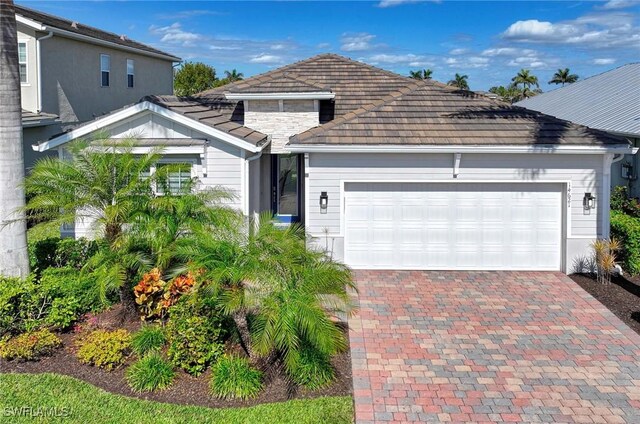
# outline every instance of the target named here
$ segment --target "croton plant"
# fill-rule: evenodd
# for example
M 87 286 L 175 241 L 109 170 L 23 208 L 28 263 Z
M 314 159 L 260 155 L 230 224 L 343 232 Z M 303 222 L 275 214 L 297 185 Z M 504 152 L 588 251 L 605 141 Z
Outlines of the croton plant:
M 178 276 L 168 281 L 163 280 L 159 268 L 155 268 L 144 274 L 141 280 L 134 288 L 134 292 L 136 303 L 139 307 L 142 319 L 162 318 L 169 307 L 176 303 L 181 296 L 191 290 L 195 283 L 195 278 L 190 272 L 186 274 Z

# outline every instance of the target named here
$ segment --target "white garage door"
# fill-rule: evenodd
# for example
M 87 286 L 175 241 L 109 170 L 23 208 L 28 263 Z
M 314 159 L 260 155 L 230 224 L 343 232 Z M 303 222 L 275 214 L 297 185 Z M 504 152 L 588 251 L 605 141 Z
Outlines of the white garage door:
M 561 270 L 562 189 L 560 184 L 511 183 L 347 183 L 345 190 L 345 262 L 354 268 L 391 269 L 545 270 Z

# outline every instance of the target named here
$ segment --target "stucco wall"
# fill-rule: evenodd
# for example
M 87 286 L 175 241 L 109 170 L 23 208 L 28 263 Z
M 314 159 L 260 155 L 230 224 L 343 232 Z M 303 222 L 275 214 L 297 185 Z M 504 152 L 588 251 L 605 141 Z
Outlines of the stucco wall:
M 317 103 L 312 100 L 251 100 L 245 102 L 244 125 L 268 135 L 272 137 L 270 148 L 271 153 L 286 153 L 285 144 L 289 141 L 289 137 L 319 125 L 319 113 L 317 107 Z
M 146 95 L 172 93 L 173 75 L 172 62 L 78 41 L 57 36 L 41 41 L 42 79 L 43 90 L 42 97 L 43 111 L 60 115 L 63 122 L 69 123 L 86 121 L 136 102 Z M 100 54 L 109 54 L 111 59 L 110 87 L 101 87 L 100 70 Z M 133 59 L 135 63 L 134 88 L 127 88 L 126 59 Z
M 500 181 L 571 181 L 571 190 L 569 236 L 565 244 L 565 264 L 569 270 L 575 258 L 588 253 L 589 242 L 603 234 L 599 217 L 604 202 L 597 201 L 597 210 L 586 214 L 581 201 L 585 192 L 590 192 L 599 199 L 601 192 L 604 160 L 602 155 L 528 154 L 462 154 L 458 178 L 453 178 L 453 154 L 334 154 L 311 153 L 309 157 L 309 166 L 306 170 L 307 175 L 308 211 L 305 224 L 309 234 L 316 239 L 316 243 L 322 247 L 329 246 L 336 258 L 343 259 L 343 235 L 341 231 L 341 219 L 343 211 L 341 182 L 352 180 L 378 181 L 393 180 L 420 181 L 438 180 L 451 181 L 495 180 Z M 328 212 L 321 215 L 317 199 L 322 191 L 327 191 L 329 198 Z

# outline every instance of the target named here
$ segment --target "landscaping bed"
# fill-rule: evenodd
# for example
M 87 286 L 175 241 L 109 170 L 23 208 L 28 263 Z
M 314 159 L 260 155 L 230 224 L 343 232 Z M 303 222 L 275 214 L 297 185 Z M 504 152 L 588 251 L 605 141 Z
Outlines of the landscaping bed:
M 640 334 L 640 277 L 613 276 L 611 284 L 603 284 L 597 281 L 592 276 L 585 274 L 573 274 L 568 276 L 615 314 L 619 318 L 637 333 Z
M 265 378 L 263 391 L 255 398 L 244 400 L 224 400 L 211 395 L 209 384 L 212 375 L 210 369 L 196 377 L 178 369 L 172 384 L 167 389 L 140 393 L 131 389 L 125 378 L 125 369 L 135 362 L 132 354 L 122 365 L 111 371 L 79 362 L 76 356 L 77 350 L 75 342 L 79 335 L 72 331 L 59 334 L 64 346 L 50 356 L 43 357 L 36 361 L 25 362 L 0 360 L 0 373 L 57 373 L 77 378 L 112 393 L 161 402 L 212 407 L 233 407 L 248 406 L 297 399 L 316 398 L 326 396 L 349 396 L 352 392 L 350 355 L 348 351 L 332 357 L 331 361 L 336 377 L 330 386 L 316 390 L 309 390 L 290 383 L 282 369 L 266 363 L 261 368 Z M 125 329 L 133 333 L 141 327 L 141 321 L 135 318 L 123 320 L 120 304 L 95 316 L 92 320 L 99 322 L 100 328 L 112 329 Z M 238 354 L 238 348 L 233 351 Z

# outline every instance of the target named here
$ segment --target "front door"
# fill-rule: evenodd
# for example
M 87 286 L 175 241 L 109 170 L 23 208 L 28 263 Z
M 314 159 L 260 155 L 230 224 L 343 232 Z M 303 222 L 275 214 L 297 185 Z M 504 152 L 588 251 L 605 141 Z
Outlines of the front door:
M 301 155 L 272 155 L 272 209 L 277 219 L 285 223 L 300 222 L 300 204 L 301 182 L 300 178 L 301 160 Z

